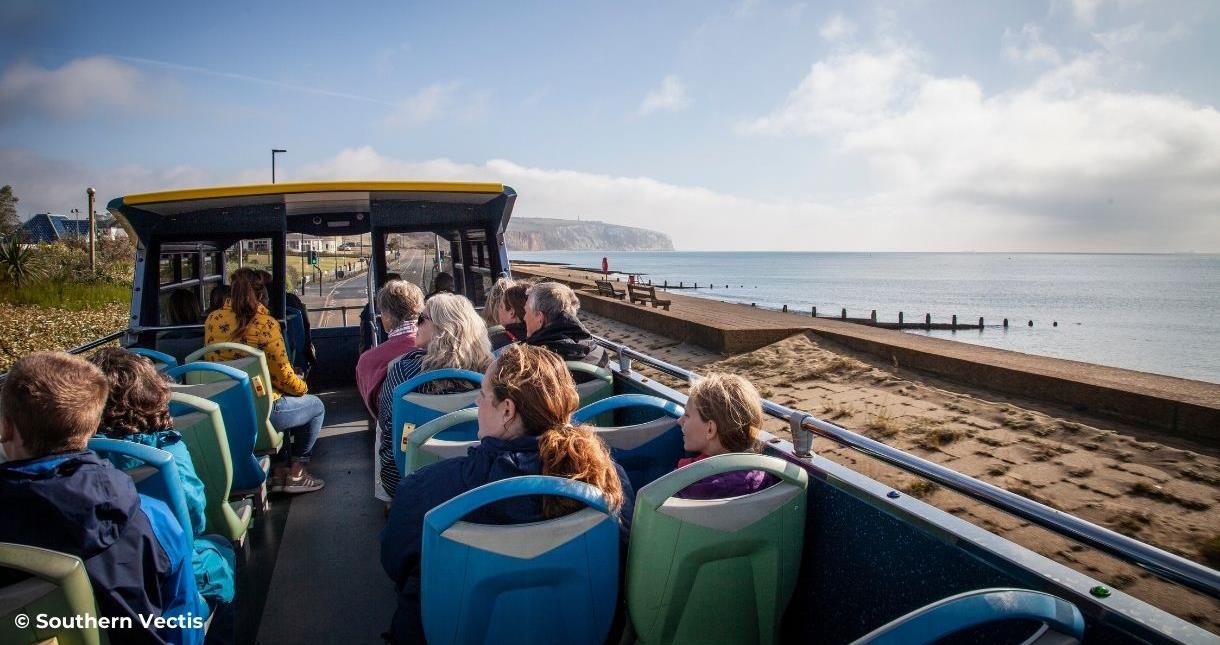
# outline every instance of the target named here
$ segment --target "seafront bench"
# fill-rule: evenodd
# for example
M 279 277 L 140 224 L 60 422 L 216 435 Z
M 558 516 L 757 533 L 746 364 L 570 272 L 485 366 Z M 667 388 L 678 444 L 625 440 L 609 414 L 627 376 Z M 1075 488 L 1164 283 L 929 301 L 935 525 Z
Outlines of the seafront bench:
M 650 285 L 641 285 L 628 283 L 628 290 L 629 296 L 632 303 L 649 304 L 655 308 L 659 306 L 663 307 L 667 312 L 670 307 L 671 301 L 666 299 L 665 300 L 656 298 L 655 287 Z
M 607 280 L 596 280 L 595 282 L 597 289 L 598 295 L 616 298 L 620 300 L 624 299 L 625 294 L 616 290 L 613 283 Z

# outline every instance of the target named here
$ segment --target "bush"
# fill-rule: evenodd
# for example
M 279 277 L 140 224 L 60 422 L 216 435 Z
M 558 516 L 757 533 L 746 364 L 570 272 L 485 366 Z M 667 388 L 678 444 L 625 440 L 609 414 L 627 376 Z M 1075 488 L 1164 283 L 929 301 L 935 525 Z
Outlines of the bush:
M 21 244 L 17 235 L 12 235 L 7 241 L 0 245 L 0 274 L 6 280 L 19 287 L 40 276 L 42 271 L 36 261 L 36 254 L 33 248 Z

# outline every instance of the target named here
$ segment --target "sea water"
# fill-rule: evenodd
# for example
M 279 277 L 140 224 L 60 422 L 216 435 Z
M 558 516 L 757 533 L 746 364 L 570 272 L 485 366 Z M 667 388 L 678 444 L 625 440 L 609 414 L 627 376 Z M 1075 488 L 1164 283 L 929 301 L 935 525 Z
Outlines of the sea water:
M 698 283 L 700 288 L 679 293 L 733 302 L 806 313 L 816 306 L 819 316 L 839 316 L 844 307 L 849 317 L 867 318 L 875 308 L 879 321 L 895 322 L 902 311 L 908 322 L 922 322 L 930 312 L 934 323 L 948 323 L 955 313 L 960 323 L 975 323 L 983 316 L 986 327 L 980 331 L 907 331 L 992 347 L 1220 383 L 1220 255 L 1183 254 L 1173 255 L 933 253 L 557 252 L 510 253 L 513 260 L 562 262 L 581 267 L 600 268 L 603 255 L 609 258 L 611 271 L 634 272 L 656 284 Z M 999 324 L 1007 317 L 1007 330 Z

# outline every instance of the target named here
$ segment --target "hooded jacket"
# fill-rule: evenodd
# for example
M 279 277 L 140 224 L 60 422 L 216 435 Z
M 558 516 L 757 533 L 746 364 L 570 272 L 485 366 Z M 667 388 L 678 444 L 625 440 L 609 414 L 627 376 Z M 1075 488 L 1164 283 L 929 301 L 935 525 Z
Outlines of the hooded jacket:
M 605 351 L 593 340 L 591 335 L 576 318 L 566 313 L 562 313 L 524 340 L 527 344 L 544 347 L 552 351 L 565 361 L 581 361 L 601 366 L 606 360 Z
M 140 616 L 187 617 L 207 618 L 208 610 L 196 590 L 191 565 L 191 541 L 164 504 L 138 495 L 132 479 L 92 452 L 84 451 L 0 464 L 0 541 L 39 547 L 75 555 L 83 560 L 101 616 L 131 619 L 132 629 L 110 629 L 111 643 L 197 643 L 203 640 L 204 629 L 144 629 Z
M 504 325 L 498 325 L 489 329 L 489 338 L 493 350 L 498 350 L 510 344 L 518 342 L 526 339 L 527 333 L 525 323 L 521 322 L 514 322 Z
M 745 495 L 757 492 L 778 483 L 780 479 L 762 470 L 746 470 L 744 471 L 730 471 L 705 478 L 683 489 L 676 494 L 678 498 L 699 500 L 720 499 Z M 708 457 L 709 455 L 701 454 L 694 457 L 680 459 L 677 464 L 678 469 Z
M 388 522 L 382 533 L 381 558 L 383 567 L 398 589 L 398 604 L 392 623 L 391 640 L 396 643 L 424 643 L 420 604 L 421 598 L 420 562 L 424 515 L 433 508 L 463 493 L 488 483 L 517 476 L 541 474 L 542 466 L 536 437 L 518 437 L 508 441 L 485 436 L 464 458 L 452 458 L 423 468 L 403 478 L 397 490 Z M 542 521 L 544 517 L 540 497 L 517 497 L 485 506 L 467 516 L 465 520 L 473 523 L 506 525 Z M 621 543 L 626 546 L 633 510 L 634 492 L 624 470 L 615 464 L 623 492 L 623 504 L 619 512 Z

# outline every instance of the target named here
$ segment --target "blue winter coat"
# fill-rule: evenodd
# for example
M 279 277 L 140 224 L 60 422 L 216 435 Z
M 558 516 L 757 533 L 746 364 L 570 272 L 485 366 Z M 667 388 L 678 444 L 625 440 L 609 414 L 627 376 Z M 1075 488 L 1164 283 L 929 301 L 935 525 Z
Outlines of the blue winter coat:
M 180 434 L 172 429 L 154 432 L 125 435 L 121 439 L 164 450 L 173 455 L 190 519 L 193 545 L 192 567 L 199 592 L 210 601 L 227 603 L 232 602 L 235 592 L 235 554 L 230 541 L 220 536 L 206 534 L 206 495 L 203 483 L 198 477 L 187 447 Z
M 40 547 L 79 556 L 84 562 L 101 616 L 131 619 L 133 629 L 109 630 L 111 643 L 202 643 L 203 637 L 202 621 L 208 617 L 208 608 L 196 590 L 192 573 L 190 540 L 168 508 L 160 501 L 138 495 L 132 479 L 92 452 L 84 451 L 0 464 L 0 541 Z M 145 630 L 139 616 L 199 618 L 199 629 Z
M 537 438 L 521 437 L 506 441 L 485 436 L 479 444 L 471 448 L 466 457 L 449 459 L 423 468 L 403 478 L 397 490 L 388 522 L 382 533 L 381 560 L 384 569 L 398 589 L 398 602 L 391 629 L 392 640 L 396 643 L 424 643 L 420 604 L 420 562 L 424 515 L 433 508 L 465 492 L 491 482 L 518 476 L 542 474 Z M 541 499 L 537 497 L 517 497 L 486 506 L 465 517 L 470 522 L 486 524 L 518 524 L 544 520 Z M 619 515 L 622 544 L 626 545 L 633 510 L 634 493 L 624 470 L 616 464 L 625 499 Z

